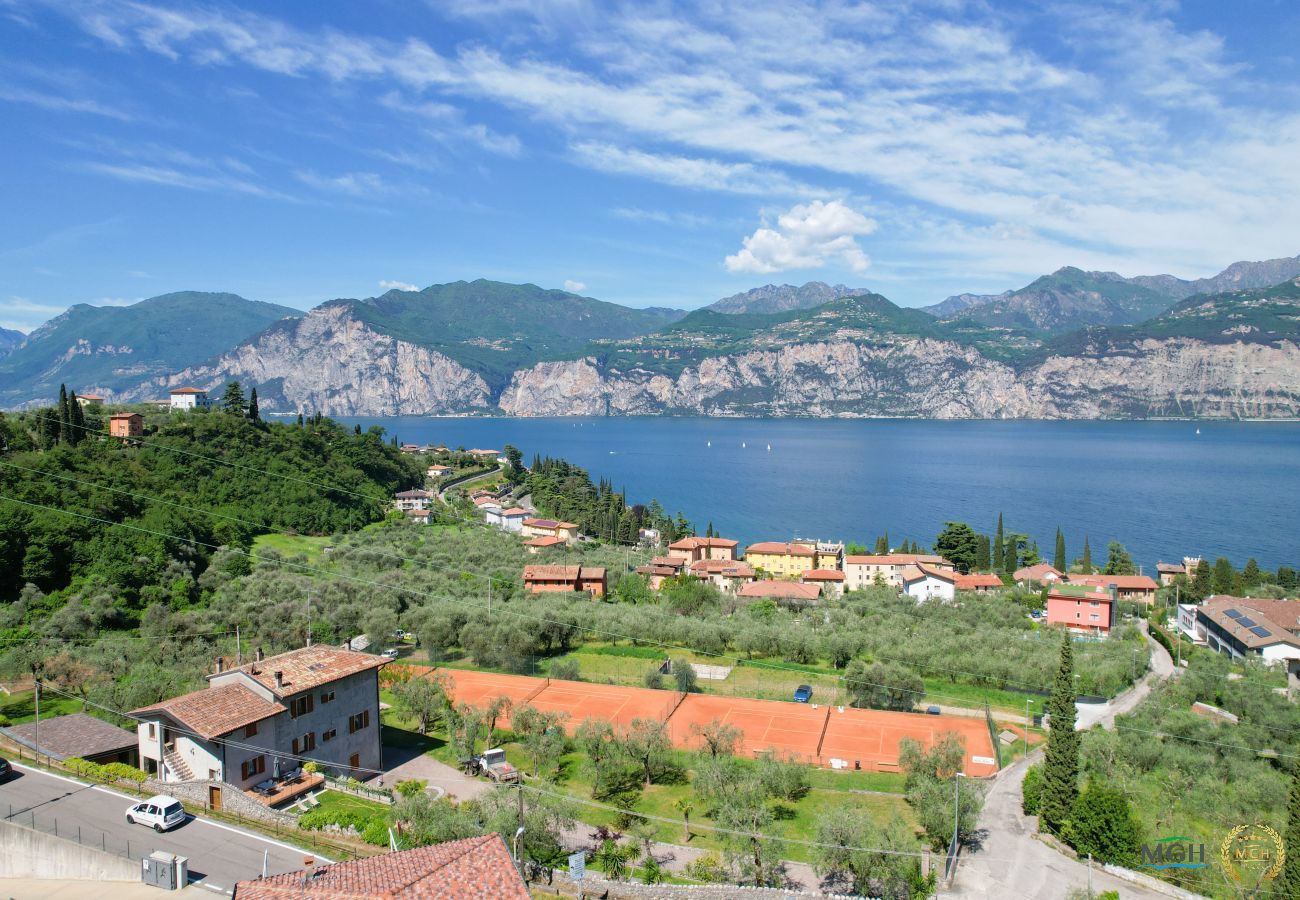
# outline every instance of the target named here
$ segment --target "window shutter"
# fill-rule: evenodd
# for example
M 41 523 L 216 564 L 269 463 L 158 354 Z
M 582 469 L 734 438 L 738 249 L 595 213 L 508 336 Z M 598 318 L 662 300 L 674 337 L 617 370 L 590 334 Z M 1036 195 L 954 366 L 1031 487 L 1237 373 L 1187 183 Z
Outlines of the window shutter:
M 363 714 L 363 728 L 368 727 L 370 723 L 369 710 L 365 710 Z
M 292 742 L 292 752 L 295 756 L 299 753 L 299 738 L 294 738 Z
M 307 701 L 307 713 L 314 711 L 314 695 L 308 695 L 306 699 Z

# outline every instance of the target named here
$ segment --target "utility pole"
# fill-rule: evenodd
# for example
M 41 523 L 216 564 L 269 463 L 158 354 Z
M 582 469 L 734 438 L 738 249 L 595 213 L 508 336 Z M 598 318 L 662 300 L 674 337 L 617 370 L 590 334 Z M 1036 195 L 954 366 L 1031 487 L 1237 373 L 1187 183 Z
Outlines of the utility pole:
M 237 623 L 236 630 L 237 639 L 236 644 L 237 667 L 242 666 L 242 646 L 240 630 L 240 625 Z
M 35 755 L 37 763 L 39 764 L 40 745 L 39 731 L 41 684 L 38 670 L 33 667 L 34 686 L 35 728 Z
M 311 611 L 311 593 L 307 590 L 305 603 L 306 609 L 305 630 L 306 634 L 305 641 L 305 646 L 311 647 L 311 625 L 310 621 Z
M 1027 697 L 1026 702 L 1025 729 L 1024 732 L 1024 751 L 1027 758 L 1028 753 L 1028 730 L 1032 721 L 1031 717 L 1030 708 L 1031 700 Z
M 491 621 L 492 586 L 492 579 L 490 573 L 487 578 L 488 587 L 487 602 L 487 607 L 488 621 Z

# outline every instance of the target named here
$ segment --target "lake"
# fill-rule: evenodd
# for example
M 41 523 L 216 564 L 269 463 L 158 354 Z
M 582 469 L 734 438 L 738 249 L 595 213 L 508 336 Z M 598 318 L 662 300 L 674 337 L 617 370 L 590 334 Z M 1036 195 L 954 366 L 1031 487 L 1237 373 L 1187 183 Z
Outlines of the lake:
M 522 449 L 527 463 L 535 453 L 563 457 L 624 488 L 633 503 L 657 498 L 669 512 L 680 511 L 702 531 L 710 521 L 720 533 L 743 543 L 811 536 L 871 544 L 887 530 L 894 545 L 907 537 L 929 545 L 947 520 L 964 521 L 991 535 L 1001 510 L 1008 530 L 1030 534 L 1050 560 L 1057 526 L 1064 530 L 1071 561 L 1079 556 L 1086 534 L 1095 560 L 1104 560 L 1106 542 L 1118 538 L 1151 575 L 1157 561 L 1180 561 L 1184 555 L 1227 556 L 1239 567 L 1252 555 L 1264 569 L 1300 563 L 1300 423 L 952 421 L 665 418 L 391 418 L 341 418 L 346 423 L 380 424 L 402 442 L 499 449 L 508 442 Z

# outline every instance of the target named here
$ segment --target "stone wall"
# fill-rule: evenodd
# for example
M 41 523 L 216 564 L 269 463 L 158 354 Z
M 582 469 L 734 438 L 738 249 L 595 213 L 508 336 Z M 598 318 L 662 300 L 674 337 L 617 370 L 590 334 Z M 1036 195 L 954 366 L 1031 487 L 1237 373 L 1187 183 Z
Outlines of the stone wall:
M 588 869 L 581 885 L 587 897 L 606 897 L 610 900 L 732 900 L 751 897 L 757 900 L 794 900 L 798 898 L 825 898 L 829 900 L 848 900 L 849 895 L 833 894 L 813 891 L 731 885 L 675 885 L 671 884 L 647 885 L 635 882 L 616 882 L 605 879 L 599 873 Z M 529 886 L 541 894 L 553 893 L 557 896 L 577 897 L 580 892 L 579 885 L 571 881 L 567 872 L 555 869 L 550 885 L 544 880 L 530 882 Z
M 292 827 L 296 825 L 296 817 L 291 814 L 273 810 L 230 785 L 206 780 L 198 780 L 183 782 L 165 782 L 149 779 L 142 785 L 146 791 L 173 796 L 192 808 L 207 809 L 210 787 L 215 785 L 221 788 L 222 811 L 270 823 Z
M 0 878 L 28 878 L 134 882 L 140 880 L 139 863 L 134 860 L 87 846 L 7 821 L 0 821 Z

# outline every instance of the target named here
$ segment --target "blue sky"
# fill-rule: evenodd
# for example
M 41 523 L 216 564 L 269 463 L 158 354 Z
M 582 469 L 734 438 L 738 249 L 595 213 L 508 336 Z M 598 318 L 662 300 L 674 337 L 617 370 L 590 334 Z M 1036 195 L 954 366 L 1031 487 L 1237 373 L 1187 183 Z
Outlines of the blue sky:
M 543 2 L 195 4 L 0 0 L 0 325 L 30 329 L 74 302 L 123 303 L 177 289 L 225 290 L 305 308 L 330 298 L 374 296 L 388 287 L 484 277 L 562 287 L 625 304 L 694 307 L 757 284 L 821 280 L 868 286 L 905 305 L 929 304 L 958 291 L 1000 291 L 1066 264 L 1137 274 L 1209 275 L 1233 261 L 1300 253 L 1300 65 L 1300 5 L 1288 2 L 986 4 L 981 2 L 609 4 Z

